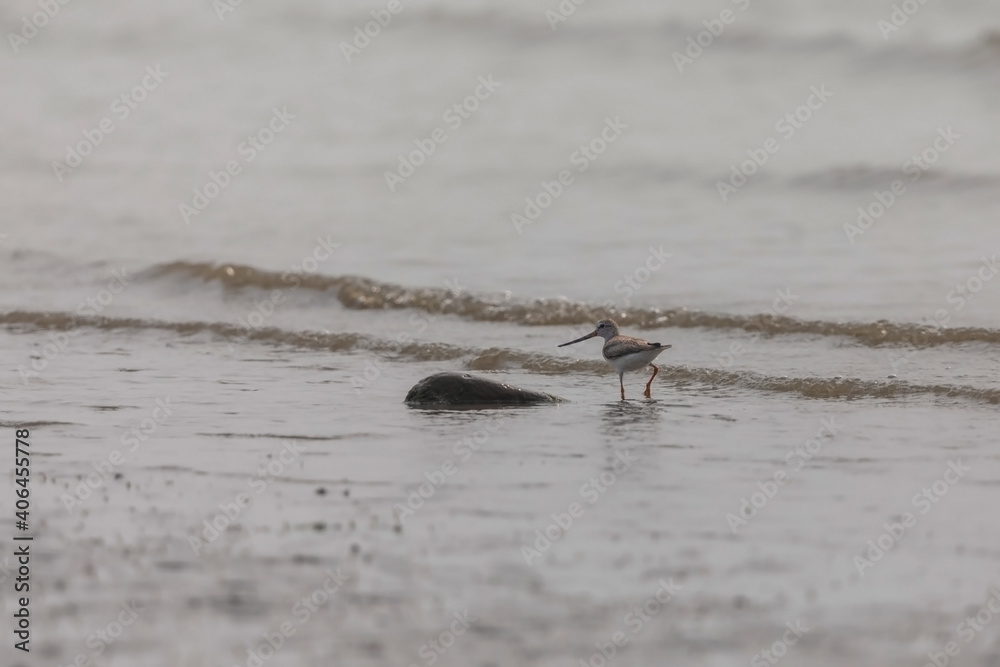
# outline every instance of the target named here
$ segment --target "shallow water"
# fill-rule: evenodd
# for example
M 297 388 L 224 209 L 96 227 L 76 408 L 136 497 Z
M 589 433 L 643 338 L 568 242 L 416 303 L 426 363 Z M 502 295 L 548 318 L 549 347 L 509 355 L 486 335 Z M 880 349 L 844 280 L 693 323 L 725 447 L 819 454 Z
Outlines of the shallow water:
M 105 2 L 71 3 L 0 65 L 7 91 L 0 187 L 0 353 L 9 380 L 0 422 L 32 431 L 33 643 L 28 657 L 3 644 L 4 664 L 188 665 L 382 665 L 601 665 L 601 647 L 614 665 L 766 664 L 846 664 L 920 665 L 956 641 L 954 664 L 992 664 L 1000 653 L 999 624 L 989 610 L 1000 549 L 991 512 L 1000 478 L 996 443 L 1000 300 L 996 284 L 999 14 L 990 2 L 928 3 L 885 40 L 876 23 L 892 14 L 892 2 L 742 2 L 666 7 L 650 2 L 586 3 L 551 30 L 545 4 L 441 1 L 409 4 L 348 64 L 339 47 L 385 3 L 239 5 L 219 19 L 210 3 L 124 8 Z M 566 398 L 560 405 L 506 410 L 418 410 L 401 403 L 413 383 L 442 369 L 478 372 Z M 650 401 L 640 398 L 646 375 L 627 375 L 624 403 L 595 341 L 557 349 L 610 315 L 627 332 L 667 344 Z M 683 73 L 672 56 L 727 7 L 736 19 Z M 60 182 L 51 164 L 106 116 L 116 127 Z M 392 192 L 384 175 L 439 126 L 448 138 Z M 717 185 L 771 137 L 779 149 L 724 202 Z M 168 75 L 123 119 L 112 105 L 158 64 Z M 241 168 L 197 216 L 180 211 L 233 159 Z M 480 76 L 501 84 L 455 127 L 445 112 L 480 86 Z M 529 224 L 511 221 L 559 179 L 565 169 L 573 179 Z M 895 179 L 907 189 L 860 235 L 857 210 L 886 200 Z M 290 120 L 250 161 L 244 140 L 268 126 L 276 111 Z M 580 146 L 599 136 L 610 120 L 621 132 L 581 171 Z M 791 135 L 781 120 L 807 102 L 814 89 L 831 93 Z M 9 31 L 38 6 L 19 0 L 0 10 Z M 933 150 L 930 169 L 914 171 L 913 155 Z M 115 626 L 124 606 L 139 611 L 126 627 Z M 16 603 L 6 582 L 0 595 L 9 614 Z M 9 583 L 10 549 L 0 561 Z

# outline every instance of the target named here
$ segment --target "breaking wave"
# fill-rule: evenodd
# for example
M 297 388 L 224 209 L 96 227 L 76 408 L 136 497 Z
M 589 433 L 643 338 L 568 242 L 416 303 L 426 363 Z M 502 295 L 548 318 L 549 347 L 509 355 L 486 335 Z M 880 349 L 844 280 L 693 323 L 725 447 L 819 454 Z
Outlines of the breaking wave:
M 632 328 L 702 328 L 756 332 L 766 335 L 786 335 L 791 334 L 846 337 L 859 344 L 872 347 L 887 345 L 925 347 L 967 343 L 1000 344 L 1000 330 L 980 327 L 943 328 L 920 324 L 883 321 L 867 322 L 839 322 L 801 319 L 769 314 L 752 315 L 713 313 L 682 308 L 630 308 L 626 311 L 562 299 L 510 300 L 503 296 L 492 297 L 439 288 L 411 288 L 356 276 L 337 276 L 270 272 L 243 265 L 180 262 L 155 266 L 140 275 L 148 279 L 188 279 L 219 282 L 227 288 L 304 289 L 328 292 L 343 306 L 350 309 L 413 309 L 436 315 L 454 315 L 475 321 L 502 322 L 525 326 L 586 325 L 608 316 Z

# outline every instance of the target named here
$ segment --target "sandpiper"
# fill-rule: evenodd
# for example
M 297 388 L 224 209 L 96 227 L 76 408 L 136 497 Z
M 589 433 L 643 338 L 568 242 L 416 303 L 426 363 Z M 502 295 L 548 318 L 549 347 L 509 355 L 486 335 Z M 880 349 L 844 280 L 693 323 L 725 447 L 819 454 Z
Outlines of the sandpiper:
M 618 325 L 612 320 L 604 319 L 597 323 L 595 331 L 578 339 L 559 345 L 558 347 L 568 346 L 596 336 L 602 336 L 605 341 L 602 352 L 605 360 L 615 368 L 619 375 L 621 391 L 621 400 L 625 399 L 623 380 L 623 373 L 641 369 L 648 365 L 652 365 L 653 373 L 645 387 L 644 397 L 651 398 L 650 387 L 658 372 L 658 367 L 651 362 L 662 352 L 671 347 L 620 334 Z

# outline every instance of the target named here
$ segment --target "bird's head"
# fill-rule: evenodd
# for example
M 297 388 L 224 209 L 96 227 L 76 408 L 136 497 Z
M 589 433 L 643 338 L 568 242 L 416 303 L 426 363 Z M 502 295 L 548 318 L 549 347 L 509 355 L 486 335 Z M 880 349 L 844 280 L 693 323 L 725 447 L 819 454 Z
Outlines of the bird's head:
M 612 319 L 603 319 L 598 322 L 594 331 L 580 338 L 560 345 L 558 347 L 568 346 L 596 336 L 599 336 L 607 340 L 615 336 L 619 335 L 619 330 L 617 325 Z

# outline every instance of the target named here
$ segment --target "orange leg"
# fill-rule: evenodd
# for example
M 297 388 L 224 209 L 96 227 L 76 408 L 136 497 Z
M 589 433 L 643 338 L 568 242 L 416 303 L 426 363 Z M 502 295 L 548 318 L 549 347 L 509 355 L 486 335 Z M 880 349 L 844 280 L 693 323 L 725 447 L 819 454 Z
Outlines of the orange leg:
M 625 395 L 623 383 L 623 377 L 624 376 L 620 375 L 620 380 L 621 396 L 621 400 L 625 400 Z
M 644 397 L 651 398 L 651 385 L 654 379 L 658 373 L 658 366 L 651 364 L 653 369 L 653 373 L 648 382 L 645 388 Z

